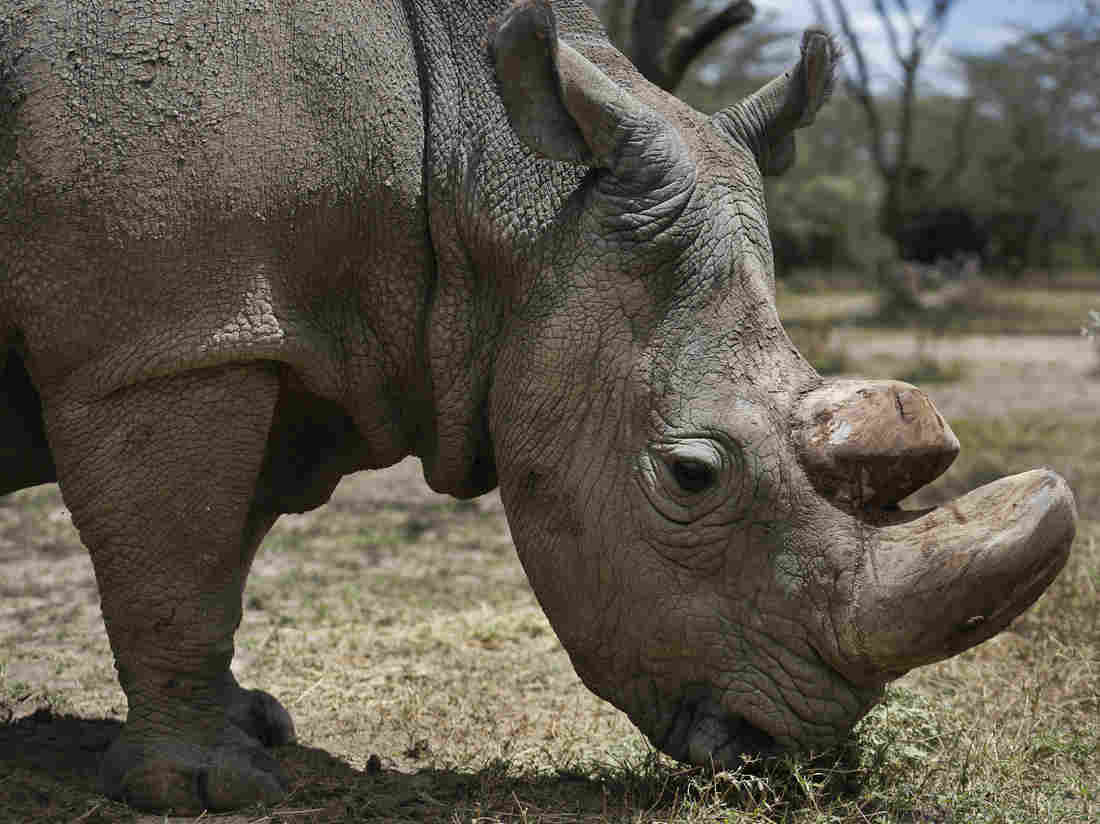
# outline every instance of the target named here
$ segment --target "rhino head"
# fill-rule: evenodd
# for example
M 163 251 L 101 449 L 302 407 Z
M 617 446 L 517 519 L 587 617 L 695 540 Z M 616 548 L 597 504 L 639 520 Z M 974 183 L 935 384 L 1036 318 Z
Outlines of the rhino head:
M 952 431 L 922 391 L 900 382 L 824 381 L 793 347 L 777 315 L 762 175 L 779 172 L 793 160 L 795 130 L 809 124 L 829 94 L 838 51 L 826 33 L 807 31 L 796 67 L 730 109 L 708 118 L 647 83 L 605 43 L 561 39 L 549 3 L 525 0 L 496 23 L 490 43 L 510 126 L 534 154 L 589 167 L 581 185 L 555 214 L 552 231 L 526 254 L 531 277 L 501 335 L 489 403 L 494 459 L 516 545 L 535 592 L 585 684 L 624 711 L 659 750 L 693 763 L 735 764 L 742 754 L 820 748 L 840 739 L 881 696 L 885 684 L 913 667 L 951 656 L 999 632 L 1038 597 L 1065 563 L 1076 526 L 1073 496 L 1062 479 L 1045 469 L 1002 479 L 937 509 L 901 510 L 895 504 L 942 473 L 960 449 Z

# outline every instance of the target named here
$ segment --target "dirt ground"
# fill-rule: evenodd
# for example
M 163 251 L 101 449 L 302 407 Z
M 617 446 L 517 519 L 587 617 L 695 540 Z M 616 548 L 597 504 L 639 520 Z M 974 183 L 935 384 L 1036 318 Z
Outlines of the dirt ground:
M 891 377 L 891 367 L 923 355 L 941 363 L 961 363 L 963 375 L 960 381 L 923 386 L 947 419 L 974 416 L 990 416 L 1049 411 L 1060 416 L 1095 416 L 1100 408 L 1100 353 L 1090 341 L 1080 337 L 1041 335 L 972 335 L 916 338 L 913 334 L 849 329 L 833 330 L 829 343 L 844 350 L 863 373 L 881 377 Z
M 290 797 L 282 818 L 235 817 L 224 821 L 420 820 L 451 820 L 444 811 L 483 788 L 496 763 L 550 765 L 561 775 L 599 749 L 602 759 L 627 759 L 645 752 L 645 744 L 620 714 L 585 691 L 537 607 L 513 551 L 498 494 L 462 504 L 428 490 L 413 459 L 394 467 L 345 479 L 326 508 L 282 519 L 268 538 L 251 574 L 234 668 L 242 682 L 276 692 L 296 717 L 301 744 L 282 756 L 297 786 L 322 787 Z M 125 715 L 125 698 L 118 688 L 99 611 L 93 571 L 54 485 L 0 498 L 0 783 L 10 819 L 0 808 L 0 821 L 114 821 L 127 814 L 95 793 L 97 761 Z M 1100 358 L 1082 338 L 1036 337 L 949 338 L 922 343 L 926 356 L 966 362 L 962 381 L 928 388 L 946 418 L 1026 412 L 1095 417 L 1100 405 L 1100 381 L 1092 376 Z M 832 342 L 877 373 L 918 351 L 912 335 L 840 330 Z M 599 787 L 561 781 L 572 803 L 599 804 Z M 348 800 L 346 786 L 370 781 L 374 800 Z

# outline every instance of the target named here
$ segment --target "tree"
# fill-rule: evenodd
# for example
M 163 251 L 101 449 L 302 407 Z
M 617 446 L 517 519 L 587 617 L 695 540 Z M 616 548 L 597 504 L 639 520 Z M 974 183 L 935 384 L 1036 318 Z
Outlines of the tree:
M 845 84 L 851 97 L 860 105 L 866 123 L 868 148 L 884 187 L 879 226 L 885 234 L 897 241 L 902 234 L 909 205 L 920 201 L 920 190 L 937 187 L 955 176 L 967 162 L 969 125 L 974 109 L 972 101 L 964 101 L 960 107 L 951 160 L 934 181 L 929 180 L 929 170 L 914 163 L 914 150 L 919 72 L 925 59 L 940 38 L 955 0 L 933 0 L 920 16 L 908 0 L 873 0 L 873 7 L 900 75 L 900 90 L 896 99 L 883 103 L 884 96 L 877 90 L 863 43 L 844 0 L 831 0 L 831 16 L 820 0 L 812 0 L 820 21 L 839 29 L 855 68 L 846 72 Z
M 784 27 L 774 15 L 753 17 L 751 3 L 677 0 L 668 3 L 650 0 L 587 0 L 601 15 L 613 41 L 651 80 L 676 93 L 701 112 L 714 112 L 733 104 L 771 79 L 797 56 L 798 32 Z M 875 231 L 875 207 L 881 187 L 868 163 L 862 138 L 850 126 L 859 113 L 850 99 L 837 99 L 819 113 L 813 129 L 804 130 L 799 143 L 799 163 L 782 177 L 768 179 L 769 224 L 778 274 L 785 274 L 795 267 L 870 266 L 887 252 L 884 241 Z M 653 70 L 652 64 L 663 60 L 669 68 Z M 679 45 L 661 45 L 665 40 L 675 40 Z
M 988 184 L 988 206 L 994 250 L 1002 262 L 1021 269 L 1025 265 L 1050 267 L 1054 262 L 1056 242 L 1075 236 L 1086 247 L 1100 235 L 1100 197 L 1096 184 L 1100 171 L 1100 3 L 1087 0 L 1061 22 L 1047 30 L 1029 31 L 991 55 L 969 55 L 963 60 L 972 96 L 980 102 L 982 114 L 993 126 L 976 165 Z
M 670 92 L 676 89 L 692 61 L 720 37 L 752 20 L 756 10 L 750 0 L 733 0 L 719 4 L 702 4 L 683 0 L 588 0 L 589 4 L 600 14 L 612 40 L 648 80 Z

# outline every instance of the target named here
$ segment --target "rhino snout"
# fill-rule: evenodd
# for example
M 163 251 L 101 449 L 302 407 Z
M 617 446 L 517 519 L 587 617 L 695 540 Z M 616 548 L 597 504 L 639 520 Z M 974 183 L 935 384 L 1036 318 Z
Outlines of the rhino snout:
M 793 437 L 798 459 L 810 483 L 823 497 L 855 518 L 856 545 L 851 590 L 833 594 L 833 625 L 838 628 L 836 668 L 854 684 L 879 684 L 916 666 L 948 658 L 995 635 L 1035 601 L 1065 563 L 1076 528 L 1074 497 L 1063 479 L 1049 470 L 1037 470 L 994 482 L 940 507 L 919 511 L 900 510 L 894 505 L 943 473 L 960 451 L 959 441 L 925 394 L 915 387 L 896 381 L 834 380 L 803 396 L 793 413 Z

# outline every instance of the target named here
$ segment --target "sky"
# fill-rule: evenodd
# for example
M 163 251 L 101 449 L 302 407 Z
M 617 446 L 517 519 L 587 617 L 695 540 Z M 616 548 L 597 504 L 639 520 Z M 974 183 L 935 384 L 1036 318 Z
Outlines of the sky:
M 952 51 L 987 53 L 1014 39 L 1021 23 L 1030 28 L 1045 28 L 1065 17 L 1075 4 L 1068 0 L 956 0 L 948 18 L 948 23 L 937 49 L 928 57 L 922 72 L 922 80 L 941 91 L 961 93 L 962 89 L 950 57 Z M 845 0 L 856 31 L 864 34 L 864 48 L 871 63 L 884 69 L 890 65 L 888 45 L 870 0 Z M 779 22 L 794 28 L 801 28 L 814 22 L 812 4 L 806 0 L 754 0 L 759 15 L 774 10 L 779 16 Z M 910 4 L 918 14 L 929 7 L 929 0 L 916 0 Z M 878 83 L 889 83 L 885 70 L 878 72 Z M 831 0 L 823 0 L 824 7 L 831 8 Z M 895 2 L 889 2 L 890 8 L 896 8 Z

